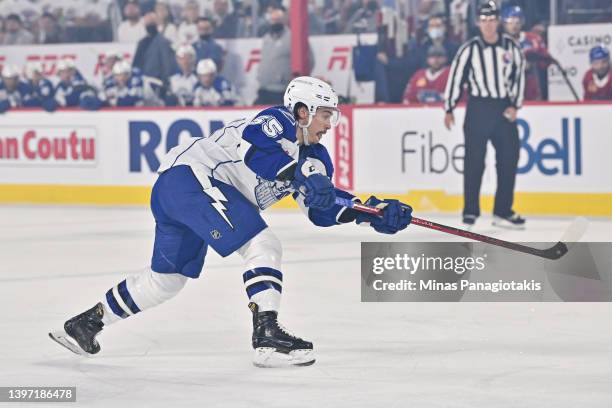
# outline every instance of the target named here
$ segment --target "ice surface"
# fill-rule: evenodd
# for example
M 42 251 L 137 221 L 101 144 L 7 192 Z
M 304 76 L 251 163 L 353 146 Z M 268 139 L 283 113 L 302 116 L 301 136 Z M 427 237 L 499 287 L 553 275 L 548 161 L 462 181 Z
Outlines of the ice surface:
M 211 252 L 200 280 L 190 282 L 174 300 L 112 326 L 100 336 L 103 352 L 94 358 L 77 357 L 51 341 L 46 334 L 67 318 L 95 304 L 108 289 L 124 277 L 145 267 L 149 261 L 154 228 L 147 208 L 107 208 L 0 206 L 0 385 L 77 386 L 77 403 L 65 406 L 102 407 L 374 407 L 612 407 L 612 308 L 610 304 L 530 303 L 360 303 L 359 243 L 363 240 L 430 241 L 455 238 L 417 227 L 393 237 L 378 235 L 368 228 L 353 226 L 320 229 L 310 225 L 300 213 L 294 211 L 265 214 L 270 225 L 284 243 L 284 282 L 281 321 L 292 331 L 314 342 L 318 360 L 313 367 L 286 370 L 258 369 L 251 365 L 250 316 L 242 283 L 243 266 L 238 256 L 222 259 Z M 501 232 L 485 225 L 476 231 L 506 239 L 529 241 L 558 240 L 570 218 L 530 218 L 527 232 Z M 592 219 L 584 240 L 609 241 L 612 225 L 610 219 Z M 454 224 L 457 217 L 433 215 L 432 221 Z

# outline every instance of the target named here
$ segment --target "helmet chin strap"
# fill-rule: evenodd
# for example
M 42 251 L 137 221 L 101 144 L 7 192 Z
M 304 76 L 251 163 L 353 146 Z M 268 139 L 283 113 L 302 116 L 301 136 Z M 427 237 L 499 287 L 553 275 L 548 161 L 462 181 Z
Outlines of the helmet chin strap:
M 298 126 L 301 128 L 303 137 L 303 144 L 307 146 L 311 145 L 310 144 L 308 136 L 308 129 L 307 129 L 310 125 L 312 121 L 313 116 L 309 114 L 309 116 L 308 121 L 306 125 L 301 125 L 298 121 Z

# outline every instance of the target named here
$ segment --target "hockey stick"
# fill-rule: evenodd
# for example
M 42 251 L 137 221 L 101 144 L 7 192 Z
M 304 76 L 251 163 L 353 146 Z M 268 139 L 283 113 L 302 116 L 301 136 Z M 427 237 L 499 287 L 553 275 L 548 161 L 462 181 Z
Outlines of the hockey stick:
M 416 217 L 412 217 L 411 223 L 422 227 L 431 229 L 481 242 L 548 259 L 555 260 L 560 258 L 567 253 L 569 248 L 566 242 L 575 242 L 583 235 L 586 230 L 587 222 L 585 218 L 578 218 L 568 227 L 561 240 L 551 247 L 546 249 L 539 249 L 513 242 L 503 240 L 461 229 L 437 223 Z M 382 216 L 383 210 L 352 201 L 352 200 L 336 197 L 336 204 L 362 212 L 378 216 Z
M 573 85 L 569 80 L 567 72 L 556 59 L 552 58 L 551 59 L 551 63 L 556 66 L 558 70 L 559 70 L 565 82 L 569 88 L 575 100 L 579 103 L 580 99 Z

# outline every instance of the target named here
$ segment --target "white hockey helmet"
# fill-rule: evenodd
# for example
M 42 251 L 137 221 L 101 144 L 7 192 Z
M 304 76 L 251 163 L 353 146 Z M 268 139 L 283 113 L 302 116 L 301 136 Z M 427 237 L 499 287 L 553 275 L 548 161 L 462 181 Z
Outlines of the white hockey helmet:
M 196 71 L 198 75 L 202 75 L 213 74 L 217 73 L 217 67 L 215 62 L 211 59 L 203 59 L 197 64 L 197 68 Z
M 57 63 L 56 70 L 57 72 L 68 69 L 76 69 L 76 65 L 74 61 L 74 59 L 68 58 L 64 58 Z
M 43 74 L 43 66 L 41 62 L 39 61 L 29 61 L 25 66 L 24 72 L 26 77 L 29 79 L 32 79 L 35 73 Z
M 176 56 L 179 57 L 184 57 L 188 55 L 195 57 L 196 53 L 194 48 L 190 45 L 189 44 L 186 44 L 179 46 L 176 51 Z
M 112 74 L 115 75 L 126 74 L 131 73 L 131 68 L 130 64 L 126 61 L 122 60 L 117 62 L 113 65 L 112 72 Z
M 115 61 L 115 62 L 123 60 L 124 56 L 123 53 L 118 50 L 114 49 L 107 51 L 104 56 L 104 60 L 105 62 L 109 62 L 111 58 L 116 60 Z
M 292 113 L 298 103 L 304 104 L 308 109 L 310 117 L 308 123 L 304 126 L 299 127 L 308 127 L 318 108 L 323 107 L 333 108 L 334 114 L 331 119 L 331 125 L 336 126 L 339 120 L 338 101 L 338 96 L 332 87 L 327 83 L 317 78 L 306 76 L 302 76 L 293 79 L 287 87 L 284 96 L 284 104 Z
M 5 64 L 2 69 L 1 76 L 5 78 L 18 78 L 20 74 L 19 72 L 19 68 L 15 65 L 11 64 Z

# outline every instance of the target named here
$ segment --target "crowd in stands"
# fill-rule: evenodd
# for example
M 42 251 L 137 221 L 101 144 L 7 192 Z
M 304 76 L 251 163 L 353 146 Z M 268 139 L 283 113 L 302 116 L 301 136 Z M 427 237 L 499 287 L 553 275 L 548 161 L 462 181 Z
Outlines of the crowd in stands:
M 0 45 L 47 44 L 70 42 L 137 42 L 145 36 L 145 14 L 154 11 L 159 32 L 176 46 L 195 41 L 198 36 L 197 24 L 199 18 L 206 17 L 213 25 L 215 38 L 234 38 L 261 37 L 271 28 L 271 11 L 279 8 L 287 11 L 291 0 L 61 0 L 0 0 Z M 310 0 L 308 10 L 310 35 L 336 34 L 359 32 L 375 32 L 377 28 L 377 13 L 381 8 L 383 0 Z M 436 2 L 429 0 L 424 3 Z
M 70 58 L 58 62 L 54 78 L 45 78 L 40 62 L 32 62 L 21 68 L 5 62 L 1 72 L 0 89 L 0 112 L 19 106 L 41 107 L 51 112 L 59 107 L 76 107 L 95 109 L 106 106 L 226 106 L 243 104 L 230 80 L 220 75 L 224 65 L 224 49 L 215 39 L 254 35 L 262 37 L 261 59 L 257 74 L 259 85 L 255 104 L 280 104 L 285 86 L 291 79 L 291 37 L 286 8 L 282 0 L 257 0 L 258 13 L 253 13 L 252 3 L 222 0 L 69 0 L 58 2 L 47 0 L 0 0 L 0 44 L 15 45 L 72 41 L 82 32 L 87 32 L 88 39 L 136 44 L 131 62 L 118 52 L 107 52 L 102 69 L 104 76 L 101 87 L 88 83 Z M 404 0 L 411 17 L 406 19 L 395 9 L 383 6 L 383 0 L 310 0 L 309 21 L 311 33 L 377 33 L 378 42 L 371 60 L 376 102 L 393 103 L 433 103 L 442 101 L 452 59 L 465 39 L 472 35 L 469 20 L 471 0 L 452 0 L 446 14 L 443 0 Z M 525 100 L 547 100 L 547 67 L 553 61 L 546 48 L 544 23 L 538 20 L 532 21 L 531 30 L 527 31 L 525 13 L 513 1 L 502 9 L 502 29 L 521 45 L 528 60 Z M 583 82 L 585 99 L 612 99 L 612 83 L 609 52 L 605 47 L 595 46 L 589 56 L 592 69 L 586 74 Z M 311 51 L 311 68 L 314 58 Z

